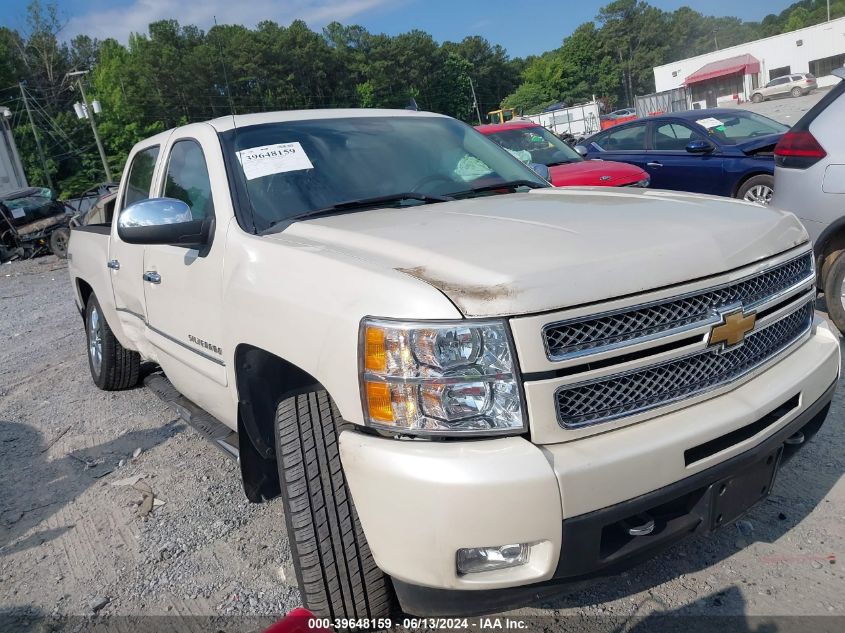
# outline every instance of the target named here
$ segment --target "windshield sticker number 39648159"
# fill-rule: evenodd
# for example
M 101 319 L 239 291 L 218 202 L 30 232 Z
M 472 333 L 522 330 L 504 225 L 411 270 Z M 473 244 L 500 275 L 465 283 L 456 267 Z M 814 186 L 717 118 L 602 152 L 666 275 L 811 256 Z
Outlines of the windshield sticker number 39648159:
M 312 169 L 313 165 L 299 142 L 292 142 L 255 147 L 239 151 L 236 154 L 248 181 L 269 175 L 299 170 Z

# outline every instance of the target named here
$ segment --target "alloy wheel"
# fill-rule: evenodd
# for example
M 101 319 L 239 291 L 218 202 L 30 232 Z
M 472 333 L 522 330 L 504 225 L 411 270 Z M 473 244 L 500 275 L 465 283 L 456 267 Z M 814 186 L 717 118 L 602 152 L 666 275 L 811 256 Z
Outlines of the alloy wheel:
M 766 206 L 770 203 L 773 196 L 773 190 L 771 187 L 764 185 L 755 185 L 746 192 L 743 198 L 746 201 L 760 204 Z
M 101 319 L 97 308 L 95 306 L 90 313 L 88 328 L 88 351 L 94 373 L 99 374 L 101 370 L 103 352 Z

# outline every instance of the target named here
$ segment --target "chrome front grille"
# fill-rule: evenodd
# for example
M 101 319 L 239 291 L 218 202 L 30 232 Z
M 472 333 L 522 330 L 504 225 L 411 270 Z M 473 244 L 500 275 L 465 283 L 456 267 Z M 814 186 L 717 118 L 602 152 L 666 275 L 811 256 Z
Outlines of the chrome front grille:
M 612 312 L 548 324 L 542 330 L 547 357 L 553 362 L 586 355 L 670 334 L 674 331 L 718 320 L 717 309 L 734 304 L 742 304 L 748 311 L 761 302 L 768 301 L 798 285 L 809 283 L 814 279 L 813 255 L 809 252 L 750 277 L 728 284 L 696 293 Z
M 743 344 L 735 348 L 725 350 L 715 347 L 666 362 L 603 378 L 561 387 L 554 393 L 559 425 L 570 429 L 612 420 L 669 404 L 725 385 L 742 377 L 778 354 L 810 330 L 813 317 L 813 302 L 809 301 L 778 320 L 746 336 Z

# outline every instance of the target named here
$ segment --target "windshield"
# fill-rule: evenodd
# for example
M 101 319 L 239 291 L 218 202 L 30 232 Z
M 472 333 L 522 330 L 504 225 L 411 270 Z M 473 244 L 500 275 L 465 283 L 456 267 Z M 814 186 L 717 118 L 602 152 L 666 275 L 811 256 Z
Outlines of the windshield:
M 739 111 L 726 116 L 722 114 L 712 117 L 703 118 L 696 121 L 699 125 L 705 128 L 710 136 L 715 137 L 722 145 L 735 145 L 757 137 L 785 133 L 789 127 L 759 114 L 748 112 Z
M 254 228 L 259 233 L 273 225 L 303 214 L 353 201 L 411 193 L 445 196 L 514 181 L 525 181 L 538 186 L 549 186 L 539 176 L 469 126 L 451 118 L 412 116 L 376 116 L 306 120 L 257 125 L 230 131 L 220 135 L 228 163 L 239 172 L 240 180 L 246 184 L 248 202 L 239 206 L 249 206 Z M 424 205 L 423 200 L 403 198 L 380 206 Z M 485 195 L 496 195 L 488 190 Z
M 577 162 L 583 159 L 572 148 L 550 131 L 541 126 L 524 128 L 507 129 L 487 135 L 493 140 L 525 163 L 537 163 L 549 166 Z

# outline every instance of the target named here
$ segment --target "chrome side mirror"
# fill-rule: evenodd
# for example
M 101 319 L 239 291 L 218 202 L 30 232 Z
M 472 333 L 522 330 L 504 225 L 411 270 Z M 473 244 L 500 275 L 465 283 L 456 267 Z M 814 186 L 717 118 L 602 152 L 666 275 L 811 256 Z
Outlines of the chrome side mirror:
M 189 206 L 181 200 L 169 198 L 154 198 L 139 201 L 123 209 L 118 218 L 117 233 L 122 241 L 134 244 L 167 244 L 198 247 L 210 243 L 213 225 L 213 218 L 194 219 Z
M 582 157 L 586 157 L 588 150 L 586 146 L 579 144 L 578 144 L 574 146 L 574 150 Z

